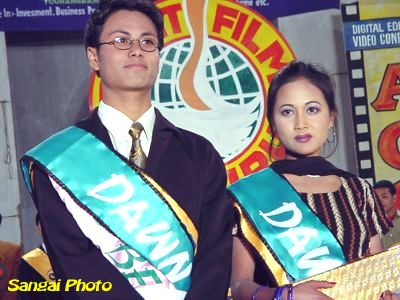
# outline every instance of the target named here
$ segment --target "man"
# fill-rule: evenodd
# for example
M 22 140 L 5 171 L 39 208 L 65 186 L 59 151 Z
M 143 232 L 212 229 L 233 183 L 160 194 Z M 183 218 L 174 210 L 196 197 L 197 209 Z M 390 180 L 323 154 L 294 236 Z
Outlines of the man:
M 21 162 L 26 180 L 40 214 L 44 239 L 55 274 L 65 285 L 64 297 L 74 299 L 224 299 L 229 282 L 231 243 L 232 209 L 225 190 L 226 175 L 223 163 L 217 152 L 207 140 L 195 134 L 176 127 L 164 118 L 151 104 L 151 91 L 158 72 L 160 50 L 163 45 L 163 22 L 161 14 L 151 1 L 139 0 L 103 0 L 88 21 L 85 35 L 87 54 L 91 66 L 102 78 L 102 100 L 98 108 L 85 120 L 55 135 L 26 154 Z M 100 282 L 100 292 L 87 292 L 89 285 L 73 285 L 74 293 L 67 287 L 68 279 L 77 279 L 84 283 Z
M 393 228 L 389 232 L 385 234 L 382 238 L 383 248 L 387 249 L 395 244 L 400 243 L 400 211 L 396 209 L 395 205 L 396 197 L 396 189 L 393 183 L 387 180 L 383 180 L 378 182 L 374 185 L 374 189 L 376 194 L 378 198 L 381 202 L 386 212 L 387 218 L 393 223 Z
M 34 282 L 38 284 L 42 282 L 54 282 L 55 278 L 46 250 L 44 243 L 42 243 L 40 247 L 36 248 L 22 256 L 22 257 L 19 263 L 18 272 L 18 278 L 19 282 L 28 282 L 26 283 Z M 59 294 L 55 292 L 43 291 L 39 292 L 29 291 L 18 291 L 18 299 L 23 300 L 31 300 L 37 299 L 48 300 L 59 299 Z M 43 238 L 41 228 L 39 215 L 36 213 L 35 222 L 35 226 L 36 230 L 41 238 Z

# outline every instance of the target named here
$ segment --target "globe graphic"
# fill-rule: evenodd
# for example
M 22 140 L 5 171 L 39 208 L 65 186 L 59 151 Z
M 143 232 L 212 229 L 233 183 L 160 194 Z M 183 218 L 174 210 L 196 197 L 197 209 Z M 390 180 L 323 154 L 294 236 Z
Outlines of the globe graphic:
M 262 123 L 262 118 L 265 107 L 263 91 L 260 78 L 252 66 L 241 52 L 219 41 L 208 39 L 208 51 L 205 60 L 198 62 L 203 66 L 201 70 L 205 72 L 201 78 L 206 78 L 205 82 L 193 82 L 203 91 L 209 89 L 204 99 L 211 110 L 208 114 L 214 114 L 211 116 L 194 112 L 182 98 L 179 85 L 179 75 L 187 60 L 191 50 L 191 40 L 182 40 L 173 43 L 164 48 L 160 55 L 160 71 L 152 92 L 152 100 L 155 106 L 160 109 L 163 114 L 170 115 L 169 109 L 175 112 L 169 119 L 175 124 L 204 136 L 212 142 L 223 158 L 226 161 L 237 155 L 247 147 L 254 137 Z M 200 122 L 211 122 L 208 131 L 198 129 Z M 191 118 L 180 124 L 178 119 L 183 118 L 186 113 L 190 113 Z M 240 134 L 233 136 L 238 130 L 233 128 L 240 128 Z

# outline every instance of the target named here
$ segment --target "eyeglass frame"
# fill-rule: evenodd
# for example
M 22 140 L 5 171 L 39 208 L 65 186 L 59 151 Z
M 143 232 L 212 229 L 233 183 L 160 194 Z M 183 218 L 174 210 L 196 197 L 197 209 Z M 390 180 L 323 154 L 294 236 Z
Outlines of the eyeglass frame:
M 113 39 L 113 41 L 106 42 L 102 42 L 97 44 L 98 47 L 102 45 L 112 45 L 118 50 L 128 50 L 132 48 L 134 40 L 135 41 L 137 41 L 140 49 L 146 52 L 153 52 L 157 49 L 161 50 L 160 49 L 160 46 L 158 40 L 157 42 L 155 45 L 155 46 L 154 50 L 147 50 L 142 48 L 141 42 L 144 40 L 152 40 L 154 39 L 147 38 L 131 39 L 123 37 L 117 37 Z M 128 48 L 118 48 L 116 45 L 119 43 L 116 43 L 116 39 L 124 39 L 130 42 Z

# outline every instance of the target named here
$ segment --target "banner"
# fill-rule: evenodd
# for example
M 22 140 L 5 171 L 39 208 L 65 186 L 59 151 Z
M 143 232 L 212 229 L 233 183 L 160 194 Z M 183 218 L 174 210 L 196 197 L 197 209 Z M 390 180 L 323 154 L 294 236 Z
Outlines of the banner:
M 88 17 L 99 2 L 99 0 L 2 0 L 0 4 L 0 31 L 23 31 L 40 30 L 44 31 L 63 30 L 77 30 L 81 31 L 85 26 Z M 236 0 L 244 5 L 248 6 L 269 19 L 273 19 L 279 17 L 330 8 L 339 8 L 339 0 L 308 0 L 304 1 L 292 0 Z
M 273 0 L 237 0 L 237 2 L 250 7 L 270 20 L 280 17 L 315 11 L 332 8 L 339 8 L 339 0 Z
M 266 118 L 267 91 L 271 80 L 277 71 L 295 58 L 290 47 L 282 35 L 266 18 L 247 7 L 234 1 L 218 0 L 165 0 L 156 2 L 164 16 L 165 47 L 160 54 L 160 71 L 151 95 L 154 104 L 164 116 L 177 126 L 199 134 L 207 138 L 212 143 L 224 160 L 228 175 L 228 179 L 231 184 L 242 177 L 269 166 L 271 159 L 281 158 L 283 149 L 271 144 L 270 128 Z M 101 99 L 101 90 L 100 79 L 93 74 L 89 96 L 91 109 L 96 107 Z
M 374 0 L 365 0 L 342 6 L 343 27 L 350 85 L 354 128 L 359 172 L 360 176 L 369 180 L 371 184 L 384 179 L 389 180 L 396 184 L 400 196 L 400 107 L 399 103 L 400 97 L 400 6 L 397 0 L 378 1 Z
M 11 0 L 2 0 L 0 3 L 0 31 L 40 31 L 67 30 L 84 30 L 88 17 L 98 5 L 99 0 Z

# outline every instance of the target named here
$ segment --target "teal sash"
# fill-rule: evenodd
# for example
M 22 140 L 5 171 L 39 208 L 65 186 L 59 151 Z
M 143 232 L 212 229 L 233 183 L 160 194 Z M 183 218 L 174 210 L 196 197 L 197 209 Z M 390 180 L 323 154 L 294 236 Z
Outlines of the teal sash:
M 91 134 L 77 127 L 69 127 L 46 140 L 26 154 L 21 161 L 21 166 L 28 189 L 32 194 L 32 183 L 30 177 L 30 168 L 32 163 L 36 162 L 43 166 L 69 193 L 86 210 L 100 223 L 164 274 L 168 279 L 179 290 L 188 291 L 190 284 L 190 276 L 197 240 L 197 232 L 190 220 L 185 214 L 182 224 L 178 218 L 183 212 L 174 201 L 165 197 L 162 189 L 155 189 L 153 180 L 146 175 L 131 168 L 104 144 Z
M 269 168 L 243 178 L 227 188 L 233 193 L 240 214 L 248 221 L 249 229 L 241 220 L 241 228 L 247 240 L 254 245 L 270 268 L 270 260 L 278 259 L 276 264 L 271 260 L 272 270 L 278 283 L 285 283 L 280 273 L 280 265 L 291 278 L 286 281 L 300 280 L 339 266 L 346 262 L 341 246 L 329 230 L 302 200 L 300 196 L 286 180 Z M 271 249 L 273 253 L 266 253 Z

